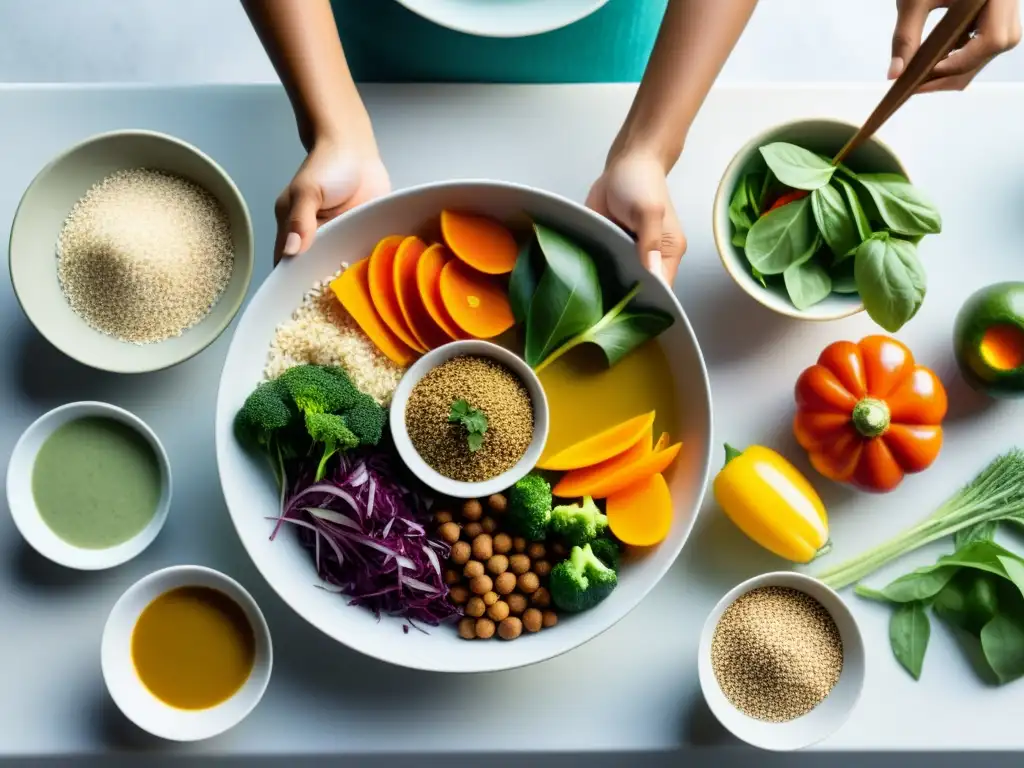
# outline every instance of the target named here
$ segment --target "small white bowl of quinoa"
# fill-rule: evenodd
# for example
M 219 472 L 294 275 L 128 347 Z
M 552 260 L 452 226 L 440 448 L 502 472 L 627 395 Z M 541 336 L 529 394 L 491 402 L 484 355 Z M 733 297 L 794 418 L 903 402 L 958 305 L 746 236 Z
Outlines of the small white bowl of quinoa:
M 128 130 L 95 135 L 65 150 L 39 172 L 22 197 L 11 230 L 9 257 L 13 289 L 28 319 L 53 346 L 84 365 L 117 373 L 142 373 L 170 367 L 201 352 L 225 330 L 243 303 L 253 269 L 253 232 L 246 201 L 227 173 L 200 149 L 171 136 L 150 131 Z

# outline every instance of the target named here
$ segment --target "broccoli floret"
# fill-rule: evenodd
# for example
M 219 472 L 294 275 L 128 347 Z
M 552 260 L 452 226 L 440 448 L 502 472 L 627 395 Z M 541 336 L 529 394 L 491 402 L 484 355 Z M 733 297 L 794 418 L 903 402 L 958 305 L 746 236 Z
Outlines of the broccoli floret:
M 358 400 L 361 394 L 341 368 L 328 368 L 311 364 L 292 367 L 285 371 L 277 380 L 302 413 L 339 413 L 351 408 Z
M 617 587 L 617 576 L 614 570 L 605 565 L 593 552 L 591 547 L 588 543 L 582 547 L 573 547 L 569 558 L 557 564 L 551 571 L 549 587 L 552 599 L 556 606 L 564 611 L 577 612 L 592 608 L 606 598 Z
M 531 541 L 540 541 L 546 538 L 548 525 L 551 519 L 552 497 L 550 484 L 540 475 L 528 474 L 515 483 L 508 493 L 508 502 L 507 519 L 514 532 Z
M 246 440 L 266 448 L 270 448 L 278 432 L 286 428 L 292 421 L 295 415 L 283 395 L 281 387 L 274 381 L 268 381 L 260 384 L 248 397 L 236 416 L 235 425 L 240 435 Z
M 324 477 L 328 460 L 338 451 L 344 451 L 359 446 L 359 440 L 347 426 L 341 417 L 333 414 L 306 413 L 305 418 L 306 430 L 315 442 L 324 444 L 324 450 L 315 475 L 315 481 L 320 481 Z
M 387 411 L 368 395 L 359 393 L 355 403 L 343 413 L 343 417 L 348 428 L 355 434 L 362 445 L 377 445 L 381 439 L 383 431 L 387 418 Z
M 582 504 L 558 505 L 552 510 L 550 524 L 552 532 L 564 538 L 569 545 L 581 546 L 590 542 L 602 535 L 607 529 L 608 524 L 606 515 L 602 513 L 590 496 L 584 496 Z
M 610 538 L 601 537 L 594 540 L 590 543 L 591 548 L 595 556 L 611 569 L 618 572 L 620 559 L 620 550 L 618 544 Z

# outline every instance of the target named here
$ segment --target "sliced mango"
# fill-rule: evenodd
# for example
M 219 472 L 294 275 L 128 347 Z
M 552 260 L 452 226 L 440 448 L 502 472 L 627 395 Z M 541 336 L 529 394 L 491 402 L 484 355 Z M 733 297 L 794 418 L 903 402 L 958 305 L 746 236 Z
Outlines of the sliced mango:
M 609 527 L 614 535 L 627 545 L 638 546 L 651 546 L 659 543 L 666 538 L 671 528 L 673 513 L 671 494 L 664 476 L 658 472 L 609 496 L 606 501 L 606 511 Z
M 574 470 L 595 465 L 607 460 L 625 451 L 645 437 L 650 442 L 656 412 L 652 411 L 629 419 L 572 445 L 547 458 L 542 458 L 538 465 L 539 469 L 559 471 Z
M 589 483 L 583 483 L 579 477 L 582 470 L 567 473 L 552 490 L 554 494 L 561 497 L 566 497 L 565 488 L 569 488 L 573 491 L 571 497 L 587 495 L 597 499 L 606 498 L 622 489 L 667 469 L 675 459 L 681 448 L 682 443 L 676 443 L 663 450 L 652 453 L 617 469 L 613 472 L 595 478 Z
M 648 426 L 643 436 L 633 445 L 617 455 L 600 463 L 569 472 L 557 483 L 553 493 L 558 496 L 565 498 L 581 497 L 585 494 L 585 489 L 596 484 L 602 477 L 613 474 L 623 468 L 636 462 L 652 453 L 652 421 Z

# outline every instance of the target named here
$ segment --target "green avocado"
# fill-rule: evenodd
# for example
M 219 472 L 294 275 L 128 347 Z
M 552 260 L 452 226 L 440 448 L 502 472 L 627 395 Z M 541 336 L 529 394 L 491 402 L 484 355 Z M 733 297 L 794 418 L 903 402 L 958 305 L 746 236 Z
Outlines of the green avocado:
M 1024 282 L 1002 282 L 982 288 L 969 297 L 957 314 L 954 329 L 954 348 L 956 360 L 962 374 L 970 386 L 993 397 L 1024 397 Z

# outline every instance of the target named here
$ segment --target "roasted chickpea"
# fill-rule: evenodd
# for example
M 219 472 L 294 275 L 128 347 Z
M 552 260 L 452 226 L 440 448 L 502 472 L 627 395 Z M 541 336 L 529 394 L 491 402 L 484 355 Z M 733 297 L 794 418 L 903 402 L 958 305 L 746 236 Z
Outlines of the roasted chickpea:
M 518 593 L 514 593 L 506 597 L 506 601 L 509 606 L 510 612 L 515 615 L 520 615 L 527 609 L 527 598 L 523 595 Z
M 546 550 L 545 545 L 541 542 L 533 542 L 528 545 L 526 552 L 531 559 L 540 559 L 546 557 Z
M 444 575 L 444 583 L 449 586 L 454 585 L 460 582 L 462 577 L 458 570 L 451 569 L 446 569 Z
M 492 591 L 485 593 L 482 598 L 486 606 L 490 606 L 497 602 L 500 596 L 493 590 Z
M 451 512 L 446 510 L 437 511 L 434 515 L 434 520 L 437 525 L 441 525 L 452 521 L 453 517 Z
M 500 622 L 498 629 L 498 633 L 501 638 L 505 640 L 513 640 L 520 636 L 522 629 L 522 623 L 520 619 L 515 617 L 510 616 Z
M 518 589 L 525 594 L 533 594 L 539 587 L 539 578 L 534 572 L 527 572 L 519 576 L 517 582 Z
M 474 559 L 482 561 L 488 560 L 493 555 L 493 544 L 492 537 L 486 533 L 481 533 L 472 540 L 472 551 Z
M 539 587 L 530 597 L 530 603 L 535 606 L 542 609 L 550 607 L 551 599 L 549 591 L 543 587 Z
M 542 626 L 545 628 L 549 628 L 555 626 L 558 621 L 558 615 L 553 611 L 547 610 L 543 612 L 542 619 Z
M 483 513 L 483 509 L 479 500 L 473 499 L 469 499 L 464 502 L 462 512 L 464 519 L 471 522 L 480 520 Z
M 495 590 L 501 595 L 508 595 L 515 589 L 516 583 L 516 575 L 507 571 L 497 576 L 494 582 Z
M 545 560 L 538 560 L 533 562 L 531 570 L 536 573 L 538 577 L 545 578 L 550 574 L 551 566 L 549 562 Z
M 507 507 L 507 500 L 505 496 L 501 494 L 493 494 L 488 499 L 488 505 L 491 510 L 498 513 L 502 513 L 506 511 Z
M 507 533 L 498 533 L 493 538 L 493 551 L 500 554 L 506 554 L 512 550 L 513 544 L 512 539 Z
M 472 596 L 467 602 L 464 610 L 466 615 L 471 617 L 478 618 L 484 615 L 486 611 L 486 606 L 480 596 Z
M 525 538 L 521 537 L 513 537 L 513 547 L 514 551 L 518 553 L 522 553 L 526 551 L 527 543 Z
M 491 639 L 495 633 L 496 629 L 495 622 L 485 616 L 476 620 L 475 625 L 475 633 L 477 638 L 484 639 Z
M 460 532 L 459 526 L 455 523 L 450 521 L 439 526 L 438 533 L 444 541 L 449 544 L 453 544 L 459 540 Z
M 487 608 L 487 615 L 492 619 L 496 621 L 501 621 L 508 617 L 510 611 L 508 603 L 500 600 Z
M 493 581 L 488 575 L 479 575 L 471 580 L 470 585 L 470 589 L 474 594 L 483 595 L 493 590 Z
M 465 604 L 470 597 L 470 593 L 468 587 L 464 585 L 456 585 L 451 587 L 449 593 L 449 597 L 454 604 L 459 605 Z
M 509 567 L 512 572 L 518 575 L 528 572 L 530 569 L 530 559 L 524 554 L 514 554 L 509 559 Z
M 476 632 L 475 628 L 476 624 L 476 619 L 465 617 L 458 622 L 458 634 L 464 639 L 470 640 L 476 638 Z
M 483 563 L 475 560 L 470 560 L 464 567 L 463 573 L 468 580 L 483 575 L 485 571 L 485 567 Z
M 478 522 L 470 522 L 465 525 L 462 532 L 465 539 L 471 541 L 483 532 L 482 525 Z
M 462 541 L 457 541 L 452 546 L 450 558 L 453 563 L 460 565 L 465 565 L 469 560 L 471 556 L 471 546 L 468 542 Z
M 488 560 L 486 565 L 487 571 L 496 576 L 501 574 L 507 571 L 509 567 L 509 559 L 506 555 L 500 554 L 493 554 Z
M 481 519 L 481 525 L 485 533 L 492 534 L 497 530 L 497 521 L 492 517 L 488 516 Z
M 540 610 L 536 608 L 529 608 L 523 613 L 522 620 L 523 626 L 529 633 L 538 632 L 542 627 L 542 614 Z

